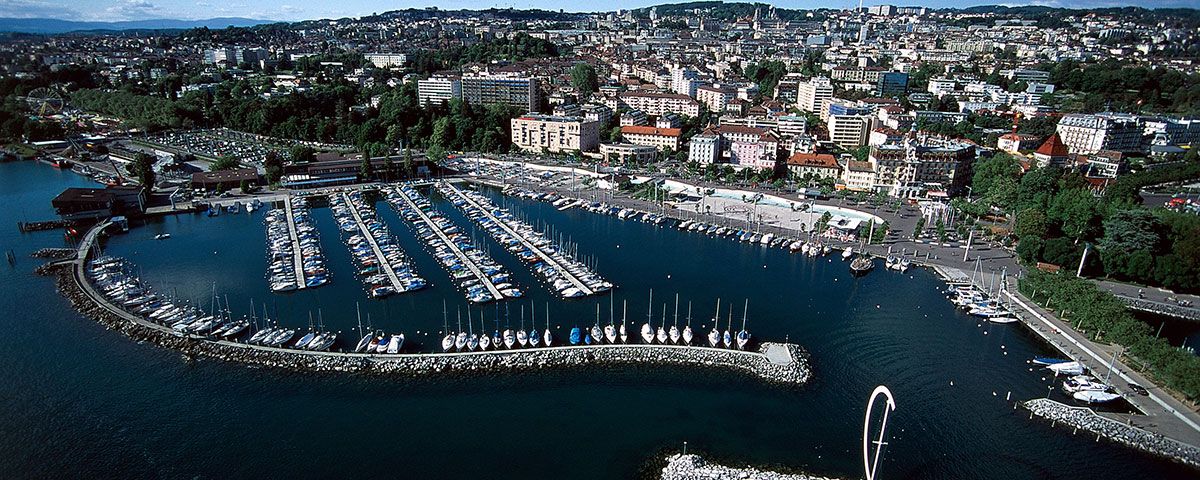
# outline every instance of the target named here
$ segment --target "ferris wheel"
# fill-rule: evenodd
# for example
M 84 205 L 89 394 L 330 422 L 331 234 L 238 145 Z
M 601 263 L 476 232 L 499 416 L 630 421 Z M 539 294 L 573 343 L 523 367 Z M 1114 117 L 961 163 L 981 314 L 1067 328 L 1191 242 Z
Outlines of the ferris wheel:
M 44 116 L 60 113 L 63 109 L 65 102 L 62 96 L 56 89 L 44 87 L 39 87 L 29 92 L 26 96 L 26 100 L 37 115 Z

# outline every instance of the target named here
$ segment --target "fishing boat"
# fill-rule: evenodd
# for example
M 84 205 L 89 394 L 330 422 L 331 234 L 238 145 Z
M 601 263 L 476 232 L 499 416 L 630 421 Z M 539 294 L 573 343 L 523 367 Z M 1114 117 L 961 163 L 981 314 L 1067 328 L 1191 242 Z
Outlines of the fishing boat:
M 746 301 L 744 308 L 743 323 L 741 331 L 738 332 L 736 339 L 736 345 L 739 350 L 744 350 L 749 341 L 751 336 L 746 329 L 748 306 L 748 298 Z

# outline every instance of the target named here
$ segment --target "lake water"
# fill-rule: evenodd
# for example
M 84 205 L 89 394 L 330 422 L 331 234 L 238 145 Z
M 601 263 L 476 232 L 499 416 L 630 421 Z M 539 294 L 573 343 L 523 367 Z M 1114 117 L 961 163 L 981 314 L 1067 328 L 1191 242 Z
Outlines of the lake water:
M 681 324 L 690 300 L 694 325 L 710 325 L 717 297 L 722 299 L 722 319 L 732 303 L 735 328 L 749 299 L 749 328 L 759 340 L 785 340 L 802 345 L 811 354 L 815 380 L 799 390 L 770 387 L 740 375 L 657 368 L 606 369 L 405 380 L 337 374 L 303 374 L 207 360 L 185 361 L 177 353 L 133 341 L 75 313 L 47 279 L 30 273 L 39 262 L 27 255 L 40 248 L 65 244 L 61 232 L 18 233 L 15 221 L 52 219 L 49 199 L 65 187 L 89 185 L 86 180 L 33 162 L 0 163 L 0 250 L 14 250 L 18 263 L 0 268 L 0 311 L 5 333 L 0 336 L 0 452 L 0 470 L 18 478 L 51 476 L 243 478 L 248 477 L 324 478 L 353 476 L 431 478 L 625 478 L 637 475 L 653 456 L 683 446 L 738 463 L 783 465 L 831 476 L 861 478 L 861 425 L 867 397 L 877 384 L 890 386 L 898 405 L 888 429 L 892 435 L 880 469 L 883 478 L 1075 478 L 1103 471 L 1106 478 L 1190 478 L 1194 471 L 1036 421 L 1004 400 L 1045 396 L 1051 380 L 1028 366 L 1027 359 L 1052 352 L 1019 326 L 982 325 L 953 308 L 940 293 L 944 285 L 924 269 L 901 274 L 880 269 L 856 280 L 839 258 L 809 259 L 776 249 L 724 241 L 576 210 L 560 212 L 545 204 L 493 197 L 576 243 L 613 284 L 617 318 L 626 300 L 630 322 L 646 319 L 649 289 L 654 288 L 653 318 L 659 322 L 664 302 L 671 322 L 675 292 L 681 295 Z M 135 261 L 150 286 L 205 303 L 215 285 L 238 313 L 248 313 L 252 299 L 286 324 L 304 327 L 310 313 L 352 338 L 357 303 L 378 329 L 405 332 L 429 351 L 436 345 L 445 300 L 451 322 L 468 311 L 462 296 L 395 213 L 381 201 L 378 211 L 433 288 L 380 301 L 367 300 L 328 208 L 313 209 L 334 279 L 328 286 L 281 296 L 267 291 L 262 214 L 165 217 L 108 240 L 105 250 Z M 553 297 L 518 261 L 481 232 L 476 236 L 530 294 L 524 302 L 470 309 L 475 322 L 520 324 L 520 305 L 536 305 L 539 324 L 546 310 L 561 342 L 571 326 L 592 324 L 598 302 L 605 322 L 610 316 L 607 296 L 566 302 Z M 435 195 L 435 204 L 465 229 L 471 222 Z M 151 240 L 161 231 L 173 234 L 170 240 Z

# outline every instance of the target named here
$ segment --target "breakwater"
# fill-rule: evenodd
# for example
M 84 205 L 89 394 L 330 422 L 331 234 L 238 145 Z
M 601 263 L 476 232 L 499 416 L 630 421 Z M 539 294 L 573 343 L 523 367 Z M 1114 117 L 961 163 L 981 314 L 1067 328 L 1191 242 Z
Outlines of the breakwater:
M 1104 417 L 1087 408 L 1070 406 L 1044 398 L 1025 401 L 1022 405 L 1033 414 L 1056 423 L 1061 423 L 1096 434 L 1098 438 L 1102 437 L 1120 444 L 1175 461 L 1196 468 L 1200 468 L 1200 448 L 1178 442 L 1156 433 L 1151 432 Z
M 176 350 L 189 357 L 205 357 L 247 364 L 283 368 L 300 371 L 333 371 L 416 377 L 431 374 L 516 372 L 542 369 L 613 365 L 664 365 L 716 369 L 749 374 L 769 383 L 787 385 L 805 384 L 811 376 L 806 353 L 796 345 L 764 342 L 760 346 L 761 352 L 664 345 L 609 345 L 571 346 L 478 352 L 398 354 L 373 354 L 307 351 L 259 346 L 195 335 L 183 335 L 129 313 L 110 303 L 90 286 L 81 261 L 55 264 L 46 268 L 46 273 L 55 274 L 57 287 L 79 312 L 109 328 L 137 340 Z
M 667 465 L 662 469 L 661 480 L 773 480 L 834 480 L 827 477 L 822 477 L 803 474 L 788 474 L 761 470 L 749 467 L 743 468 L 737 468 L 714 464 L 710 464 L 698 455 L 690 454 L 677 454 L 667 457 Z

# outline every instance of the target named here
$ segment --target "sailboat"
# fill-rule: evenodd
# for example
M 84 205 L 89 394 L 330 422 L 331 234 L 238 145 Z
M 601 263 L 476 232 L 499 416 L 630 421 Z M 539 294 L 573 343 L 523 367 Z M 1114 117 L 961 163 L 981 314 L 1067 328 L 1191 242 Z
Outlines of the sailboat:
M 531 321 L 532 327 L 528 335 L 528 341 L 531 347 L 538 347 L 540 341 L 538 329 L 536 327 L 536 316 L 533 304 L 531 303 Z
M 516 336 L 517 341 L 521 347 L 527 346 L 529 340 L 527 331 L 525 330 L 524 321 L 524 310 L 522 305 L 521 314 L 521 328 L 517 331 Z
M 569 337 L 569 341 L 571 345 L 577 345 L 581 342 L 582 338 L 582 332 L 580 328 L 576 325 L 571 329 Z
M 593 341 L 598 344 L 602 343 L 602 338 L 603 338 L 599 322 L 600 306 L 598 302 L 596 308 L 596 314 L 595 323 L 591 329 L 590 336 Z
M 546 328 L 544 332 L 544 336 L 543 340 L 546 347 L 552 346 L 553 340 L 553 335 L 552 335 L 549 323 L 549 314 L 548 303 L 546 309 Z
M 714 325 L 708 336 L 708 340 L 711 347 L 720 347 L 720 333 L 718 329 L 720 301 L 719 297 L 717 301 L 717 306 L 716 313 L 713 319 Z
M 402 346 L 405 338 L 403 334 L 392 334 L 386 350 L 387 353 L 392 354 L 398 353 Z
M 692 305 L 690 300 L 688 306 L 687 322 L 684 329 L 682 333 L 682 337 L 684 344 L 690 346 L 693 339 L 693 332 L 690 326 L 691 314 L 691 309 Z
M 616 344 L 616 333 L 615 320 L 613 314 L 613 298 L 610 294 L 610 324 L 604 327 L 604 333 L 605 337 L 610 344 Z
M 467 333 L 461 330 L 461 312 L 459 312 L 458 323 L 458 333 L 454 340 L 454 346 L 456 350 L 461 351 L 466 346 L 468 337 Z
M 311 314 L 310 311 L 309 320 L 309 332 L 294 344 L 294 348 L 302 349 L 306 348 L 316 337 L 316 333 L 313 329 Z
M 675 304 L 673 324 L 668 333 L 669 334 L 670 342 L 673 344 L 678 344 L 680 340 L 681 335 L 677 325 L 678 321 L 678 293 L 675 299 Z
M 469 350 L 474 351 L 479 345 L 479 340 L 477 335 L 473 333 L 473 323 L 471 319 L 470 309 L 468 307 L 468 322 L 469 334 L 467 340 L 467 346 Z
M 743 323 L 741 331 L 737 335 L 736 341 L 738 350 L 744 350 L 749 341 L 751 336 L 746 329 L 748 306 L 748 299 L 747 297 L 744 308 Z
M 356 344 L 355 352 L 362 352 L 367 346 L 370 343 L 374 340 L 374 333 L 368 333 L 363 336 L 363 329 L 361 321 L 361 313 L 358 305 L 356 302 L 356 311 L 358 328 L 361 338 L 357 345 Z
M 644 342 L 648 344 L 653 343 L 654 335 L 654 330 L 650 323 L 651 319 L 652 305 L 653 292 L 651 288 L 650 293 L 650 304 L 647 315 L 647 322 L 641 327 L 641 336 Z
M 500 349 L 503 345 L 499 327 L 499 314 L 497 309 L 496 316 L 494 321 L 495 325 L 495 328 L 491 339 L 491 343 L 495 349 Z
M 665 317 L 666 305 L 664 302 L 662 310 L 662 325 L 657 329 L 656 340 L 661 344 L 666 344 L 668 337 L 665 327 Z
M 733 344 L 731 332 L 732 312 L 732 307 L 730 307 L 729 311 L 727 327 L 723 334 L 723 346 L 726 348 L 731 348 Z
M 448 331 L 448 327 L 446 315 L 447 314 L 445 301 L 443 301 L 443 317 L 444 323 L 443 330 L 446 334 L 442 340 L 442 347 L 444 352 L 450 351 L 453 347 L 455 342 L 455 338 L 453 334 Z
M 481 351 L 486 351 L 491 347 L 492 343 L 491 339 L 486 333 L 486 329 L 484 317 L 482 310 L 481 313 L 481 333 L 479 337 L 479 343 Z
M 623 300 L 623 316 L 622 323 L 619 328 L 619 336 L 621 343 L 628 343 L 628 335 L 626 325 L 626 301 Z

